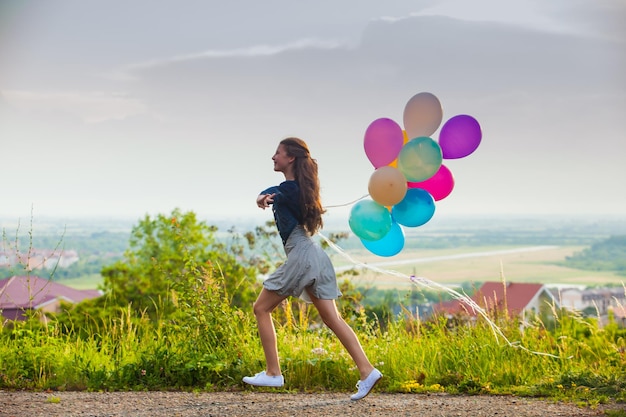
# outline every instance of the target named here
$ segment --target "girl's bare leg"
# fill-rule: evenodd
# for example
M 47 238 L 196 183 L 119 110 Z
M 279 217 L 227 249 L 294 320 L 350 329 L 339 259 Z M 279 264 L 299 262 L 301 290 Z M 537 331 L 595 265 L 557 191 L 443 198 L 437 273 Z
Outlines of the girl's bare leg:
M 354 361 L 360 373 L 360 379 L 365 379 L 371 373 L 374 368 L 367 357 L 354 331 L 345 321 L 341 316 L 337 308 L 334 300 L 326 300 L 317 298 L 309 292 L 309 295 L 314 305 L 317 309 L 324 323 L 335 333 Z
M 281 296 L 272 291 L 267 290 L 263 288 L 253 306 L 253 310 L 256 318 L 260 338 L 264 351 L 266 362 L 266 374 L 269 376 L 276 376 L 281 375 L 281 370 L 278 355 L 277 342 L 275 330 L 271 314 L 274 309 L 287 297 Z

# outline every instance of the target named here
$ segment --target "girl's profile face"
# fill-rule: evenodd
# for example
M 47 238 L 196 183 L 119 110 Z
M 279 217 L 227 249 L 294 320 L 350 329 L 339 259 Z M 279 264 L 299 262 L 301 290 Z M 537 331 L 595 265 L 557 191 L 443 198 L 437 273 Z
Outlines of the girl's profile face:
M 284 145 L 280 144 L 277 148 L 275 153 L 272 158 L 274 162 L 274 171 L 281 172 L 285 172 L 289 167 L 292 162 L 293 162 L 294 158 L 287 155 L 287 151 Z

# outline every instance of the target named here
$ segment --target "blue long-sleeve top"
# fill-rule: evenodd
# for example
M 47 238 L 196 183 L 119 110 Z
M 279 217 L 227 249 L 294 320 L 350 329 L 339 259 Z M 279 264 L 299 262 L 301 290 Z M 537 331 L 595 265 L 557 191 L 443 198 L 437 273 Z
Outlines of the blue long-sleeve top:
M 275 194 L 273 199 L 272 210 L 277 227 L 283 243 L 285 244 L 289 236 L 296 226 L 302 223 L 302 218 L 299 201 L 299 184 L 294 180 L 287 180 L 276 186 L 269 187 L 259 194 Z

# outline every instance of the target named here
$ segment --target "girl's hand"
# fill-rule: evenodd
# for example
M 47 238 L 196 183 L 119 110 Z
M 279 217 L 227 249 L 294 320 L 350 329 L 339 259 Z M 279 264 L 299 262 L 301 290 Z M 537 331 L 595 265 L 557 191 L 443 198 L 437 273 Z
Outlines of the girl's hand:
M 269 205 L 273 203 L 273 199 L 275 195 L 275 193 L 271 194 L 262 194 L 258 196 L 256 201 L 259 208 L 264 209 L 268 207 L 269 207 Z

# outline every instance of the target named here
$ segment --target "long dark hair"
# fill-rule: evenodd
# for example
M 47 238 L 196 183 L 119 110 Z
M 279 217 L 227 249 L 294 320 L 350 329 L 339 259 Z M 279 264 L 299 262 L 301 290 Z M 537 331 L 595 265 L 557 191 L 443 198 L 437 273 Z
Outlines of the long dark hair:
M 312 235 L 316 233 L 319 229 L 323 227 L 323 221 L 322 216 L 325 212 L 321 203 L 317 161 L 311 157 L 307 144 L 301 139 L 294 137 L 290 137 L 282 140 L 280 144 L 284 146 L 288 156 L 295 157 L 294 166 L 294 176 L 299 185 L 300 191 L 300 206 L 302 222 L 306 230 Z

